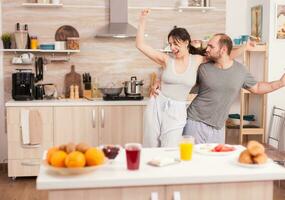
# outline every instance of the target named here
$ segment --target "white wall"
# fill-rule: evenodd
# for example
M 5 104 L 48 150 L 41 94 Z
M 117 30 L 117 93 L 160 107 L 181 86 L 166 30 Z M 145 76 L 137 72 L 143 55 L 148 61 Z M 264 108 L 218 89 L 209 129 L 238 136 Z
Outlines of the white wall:
M 247 5 L 247 0 L 227 0 L 226 3 L 226 32 L 230 37 L 234 38 L 244 34 L 248 34 L 247 23 L 246 25 L 247 17 L 246 11 Z
M 0 163 L 5 159 L 7 159 L 7 136 L 5 132 L 5 120 L 4 115 L 5 117 L 4 100 L 4 81 L 3 58 L 3 52 L 0 52 Z M 2 3 L 0 0 L 0 35 L 2 35 Z M 2 44 L 0 45 L 1 47 L 2 45 Z
M 275 37 L 275 26 L 276 20 L 275 18 L 276 14 L 275 9 L 276 3 L 281 3 L 285 6 L 285 1 L 279 0 L 271 0 L 270 3 L 269 8 L 270 12 L 269 17 L 270 21 L 269 34 L 269 53 L 270 51 L 269 58 L 269 73 L 268 80 L 271 81 L 279 79 L 284 72 L 285 74 L 285 61 L 284 57 L 285 47 L 285 39 L 281 40 L 276 40 Z M 281 107 L 285 109 L 285 88 L 283 88 L 279 90 L 272 93 L 268 95 L 268 111 L 267 109 L 268 116 L 270 116 L 272 109 L 274 105 Z
M 241 34 L 246 33 L 250 34 L 251 21 L 251 17 L 250 13 L 251 7 L 258 5 L 263 5 L 263 35 L 262 40 L 269 45 L 268 66 L 268 81 L 272 81 L 280 79 L 280 78 L 285 71 L 285 61 L 284 57 L 285 47 L 285 41 L 275 39 L 275 25 L 276 21 L 275 16 L 276 15 L 275 11 L 276 3 L 281 3 L 285 5 L 285 0 L 252 0 L 248 1 L 242 0 L 237 1 L 235 0 L 227 0 L 226 28 L 226 32 L 232 37 L 235 37 Z M 285 87 L 279 90 L 268 94 L 267 113 L 267 129 L 269 124 L 271 112 L 274 105 L 281 107 L 285 109 Z M 232 111 L 239 111 L 236 104 L 232 107 Z

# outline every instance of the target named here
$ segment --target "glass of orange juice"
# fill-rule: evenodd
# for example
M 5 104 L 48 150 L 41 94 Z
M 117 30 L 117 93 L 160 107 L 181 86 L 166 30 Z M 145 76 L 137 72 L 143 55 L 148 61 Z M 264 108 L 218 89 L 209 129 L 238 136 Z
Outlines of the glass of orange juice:
M 184 135 L 182 140 L 179 145 L 180 149 L 180 159 L 184 161 L 190 161 L 192 158 L 193 151 L 194 145 L 194 137 L 188 135 Z

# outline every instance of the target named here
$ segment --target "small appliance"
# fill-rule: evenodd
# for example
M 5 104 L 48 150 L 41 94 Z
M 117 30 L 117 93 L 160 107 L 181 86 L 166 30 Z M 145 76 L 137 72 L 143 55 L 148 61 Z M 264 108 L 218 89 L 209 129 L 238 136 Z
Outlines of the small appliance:
M 35 80 L 34 74 L 31 69 L 17 69 L 16 68 L 17 72 L 12 74 L 12 98 L 15 100 L 23 101 L 28 100 L 33 100 L 34 98 L 34 78 Z

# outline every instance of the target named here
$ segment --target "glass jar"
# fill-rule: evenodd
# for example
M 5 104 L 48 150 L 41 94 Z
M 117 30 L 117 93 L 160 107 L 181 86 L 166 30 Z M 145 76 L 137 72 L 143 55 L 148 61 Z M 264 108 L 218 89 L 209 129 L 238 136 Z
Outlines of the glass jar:
M 79 38 L 75 37 L 69 37 L 68 36 L 66 45 L 67 49 L 74 50 L 79 50 Z
M 30 48 L 33 49 L 37 49 L 38 45 L 38 41 L 37 36 L 31 36 L 30 39 Z

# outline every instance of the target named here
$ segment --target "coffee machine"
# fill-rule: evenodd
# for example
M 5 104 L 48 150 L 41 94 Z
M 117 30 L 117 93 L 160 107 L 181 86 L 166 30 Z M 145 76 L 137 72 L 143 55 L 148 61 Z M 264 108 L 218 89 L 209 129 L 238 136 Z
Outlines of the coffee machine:
M 31 69 L 17 69 L 16 68 L 17 72 L 12 74 L 12 98 L 15 100 L 24 101 L 29 100 L 33 100 L 34 98 L 34 87 L 35 87 L 34 83 L 35 79 L 34 74 Z

